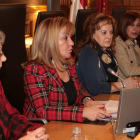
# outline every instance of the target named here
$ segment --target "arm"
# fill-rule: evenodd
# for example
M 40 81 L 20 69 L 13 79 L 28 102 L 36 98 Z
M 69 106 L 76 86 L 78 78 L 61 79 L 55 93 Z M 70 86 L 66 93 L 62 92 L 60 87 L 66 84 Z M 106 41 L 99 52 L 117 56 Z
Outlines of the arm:
M 7 125 L 4 131 L 5 132 L 6 132 L 5 135 L 7 137 L 8 137 L 12 138 L 17 139 L 25 135 L 26 135 L 27 131 L 29 130 L 33 130 L 41 126 L 42 125 L 37 124 L 33 124 L 29 122 L 28 121 L 25 116 L 21 115 L 20 114 L 16 109 L 12 107 L 6 98 L 4 94 L 3 89 L 1 85 L 1 82 L 0 85 L 0 105 L 1 111 L 3 118 L 3 122 L 5 126 L 6 124 Z M 8 130 L 8 134 L 6 134 L 7 133 Z M 2 125 L 3 127 L 3 124 L 1 124 Z M 7 117 L 4 117 L 5 116 Z M 6 130 L 7 128 L 7 131 Z
M 39 118 L 44 118 L 48 120 L 59 120 L 74 121 L 83 122 L 82 115 L 84 106 L 67 106 L 66 102 L 64 101 L 61 89 L 59 89 L 58 89 L 56 81 L 49 75 L 46 77 L 47 74 L 44 74 L 42 71 L 44 70 L 38 69 L 39 68 L 33 66 L 29 66 L 31 71 L 27 70 L 25 72 L 25 76 L 24 81 L 25 79 L 25 85 L 27 93 L 27 95 L 30 101 L 31 108 L 35 110 L 36 116 Z M 29 110 L 25 110 L 29 113 L 27 114 L 32 114 L 34 113 Z
M 116 41 L 115 51 L 116 51 L 115 55 L 118 63 L 119 68 L 121 71 L 125 76 L 126 77 L 138 75 L 140 75 L 140 67 L 134 66 L 133 67 L 131 63 L 130 62 L 128 57 L 129 57 L 126 51 L 126 49 L 123 44 L 119 41 Z
M 100 67 L 99 69 L 98 61 L 98 57 L 94 50 L 92 49 L 94 48 L 88 47 L 87 49 L 86 47 L 80 55 L 78 62 L 78 66 L 81 71 L 83 76 L 88 90 L 92 95 L 93 96 L 97 95 L 101 93 L 110 93 L 111 89 L 111 85 L 107 82 L 102 80 L 101 77 L 102 72 L 101 74 L 100 72 L 102 68 Z

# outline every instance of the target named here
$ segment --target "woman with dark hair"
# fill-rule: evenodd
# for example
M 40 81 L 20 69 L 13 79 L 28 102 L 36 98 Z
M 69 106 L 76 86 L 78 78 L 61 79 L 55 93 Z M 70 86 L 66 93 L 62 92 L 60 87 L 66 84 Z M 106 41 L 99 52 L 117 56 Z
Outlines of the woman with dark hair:
M 138 13 L 134 12 L 128 12 L 126 13 L 125 13 L 121 20 L 119 27 L 118 33 L 118 37 L 116 38 L 115 55 L 118 62 L 118 67 L 119 67 L 118 71 L 121 78 L 126 78 L 130 76 L 135 76 L 140 75 L 140 50 L 139 46 L 140 42 L 140 16 Z
M 62 120 L 67 121 L 84 122 L 85 118 L 95 122 L 96 119 L 100 120 L 106 116 L 110 116 L 111 115 L 104 110 L 104 105 L 99 103 L 95 101 L 81 85 L 76 74 L 74 61 L 71 56 L 72 50 L 74 44 L 70 37 L 74 34 L 75 29 L 74 25 L 64 17 L 56 17 L 54 18 L 49 18 L 41 22 L 41 23 L 38 27 L 34 37 L 33 44 L 31 48 L 31 59 L 27 65 L 25 69 L 24 79 L 25 81 L 25 88 L 26 96 L 24 109 L 24 113 L 27 117 L 32 118 L 45 118 L 48 120 Z
M 25 116 L 21 115 L 20 114 L 16 109 L 12 107 L 6 98 L 4 94 L 3 88 L 0 81 L 0 140 L 15 140 L 19 139 L 20 140 L 45 140 L 49 139 L 49 135 L 46 134 L 46 129 L 42 127 L 39 126 L 41 126 L 40 124 L 36 124 L 29 122 Z M 6 61 L 6 58 L 2 50 L 2 46 L 5 40 L 5 35 L 1 30 L 0 33 L 0 68 L 2 67 L 2 63 Z M 39 127 L 41 128 L 38 128 Z M 37 128 L 39 129 L 36 129 Z M 35 129 L 37 130 L 34 130 Z
M 86 19 L 86 20 L 83 27 L 83 32 L 84 36 L 81 42 L 79 42 L 76 53 L 77 53 L 77 58 L 76 69 L 78 77 L 81 83 L 86 90 L 93 96 L 103 93 L 108 93 L 117 91 L 123 88 L 124 87 L 129 87 L 122 82 L 122 81 L 118 82 L 118 78 L 108 72 L 107 69 L 110 68 L 117 72 L 117 62 L 113 54 L 112 48 L 114 47 L 115 43 L 116 26 L 116 22 L 114 18 L 111 16 L 107 15 L 103 13 L 95 13 L 91 15 Z M 131 85 L 134 83 L 137 83 L 137 80 L 133 79 L 131 77 L 125 80 Z

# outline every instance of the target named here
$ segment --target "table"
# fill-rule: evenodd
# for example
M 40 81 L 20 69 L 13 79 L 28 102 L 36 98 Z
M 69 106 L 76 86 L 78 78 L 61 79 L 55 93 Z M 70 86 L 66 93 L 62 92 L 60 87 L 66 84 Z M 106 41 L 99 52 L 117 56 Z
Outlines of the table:
M 63 122 L 64 121 L 52 121 L 43 126 L 47 129 L 47 132 L 50 136 L 50 140 L 70 140 L 72 133 L 73 127 L 77 126 L 81 128 L 82 132 L 82 135 L 88 135 L 93 136 L 97 139 L 95 140 L 114 140 L 113 138 L 112 127 L 110 123 L 108 122 L 99 121 L 95 122 L 83 123 Z M 119 94 L 117 93 L 113 94 L 101 94 L 95 97 L 95 100 L 99 101 L 100 100 L 104 101 L 105 100 L 119 100 Z M 127 134 L 118 134 L 120 135 L 116 135 L 116 140 L 132 140 L 125 135 Z

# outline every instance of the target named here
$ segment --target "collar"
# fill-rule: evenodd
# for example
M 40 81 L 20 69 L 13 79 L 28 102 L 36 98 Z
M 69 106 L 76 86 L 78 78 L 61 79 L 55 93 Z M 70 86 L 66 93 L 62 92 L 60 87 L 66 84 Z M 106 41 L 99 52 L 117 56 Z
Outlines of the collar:
M 125 45 L 128 46 L 133 46 L 137 45 L 137 40 L 135 39 L 133 43 L 130 39 L 128 39 L 124 41 Z M 122 39 L 119 35 L 117 38 L 121 40 L 122 40 Z

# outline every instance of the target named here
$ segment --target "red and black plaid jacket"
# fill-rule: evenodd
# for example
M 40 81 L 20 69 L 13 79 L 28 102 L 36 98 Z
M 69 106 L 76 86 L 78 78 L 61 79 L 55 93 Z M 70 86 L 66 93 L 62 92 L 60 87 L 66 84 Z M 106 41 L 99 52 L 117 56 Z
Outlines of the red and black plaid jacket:
M 24 113 L 27 117 L 32 118 L 44 118 L 48 120 L 59 120 L 72 121 L 83 122 L 82 116 L 83 110 L 82 100 L 87 96 L 90 96 L 86 90 L 82 88 L 81 84 L 80 84 L 75 70 L 75 66 L 74 64 L 71 68 L 69 65 L 65 65 L 68 72 L 69 76 L 71 76 L 77 91 L 77 99 L 74 105 L 72 106 L 68 106 L 68 102 L 66 94 L 64 90 L 64 87 L 58 74 L 55 69 L 50 68 L 44 65 L 45 64 L 39 64 L 31 63 L 26 67 L 24 76 L 25 84 L 26 99 L 25 100 Z
M 0 81 L 0 140 L 16 140 L 20 138 L 25 135 L 27 131 L 31 131 L 41 126 L 39 124 L 35 124 L 31 123 L 27 120 L 25 116 L 21 115 L 20 114 L 16 109 L 12 107 L 6 98 L 4 94 L 3 89 Z

